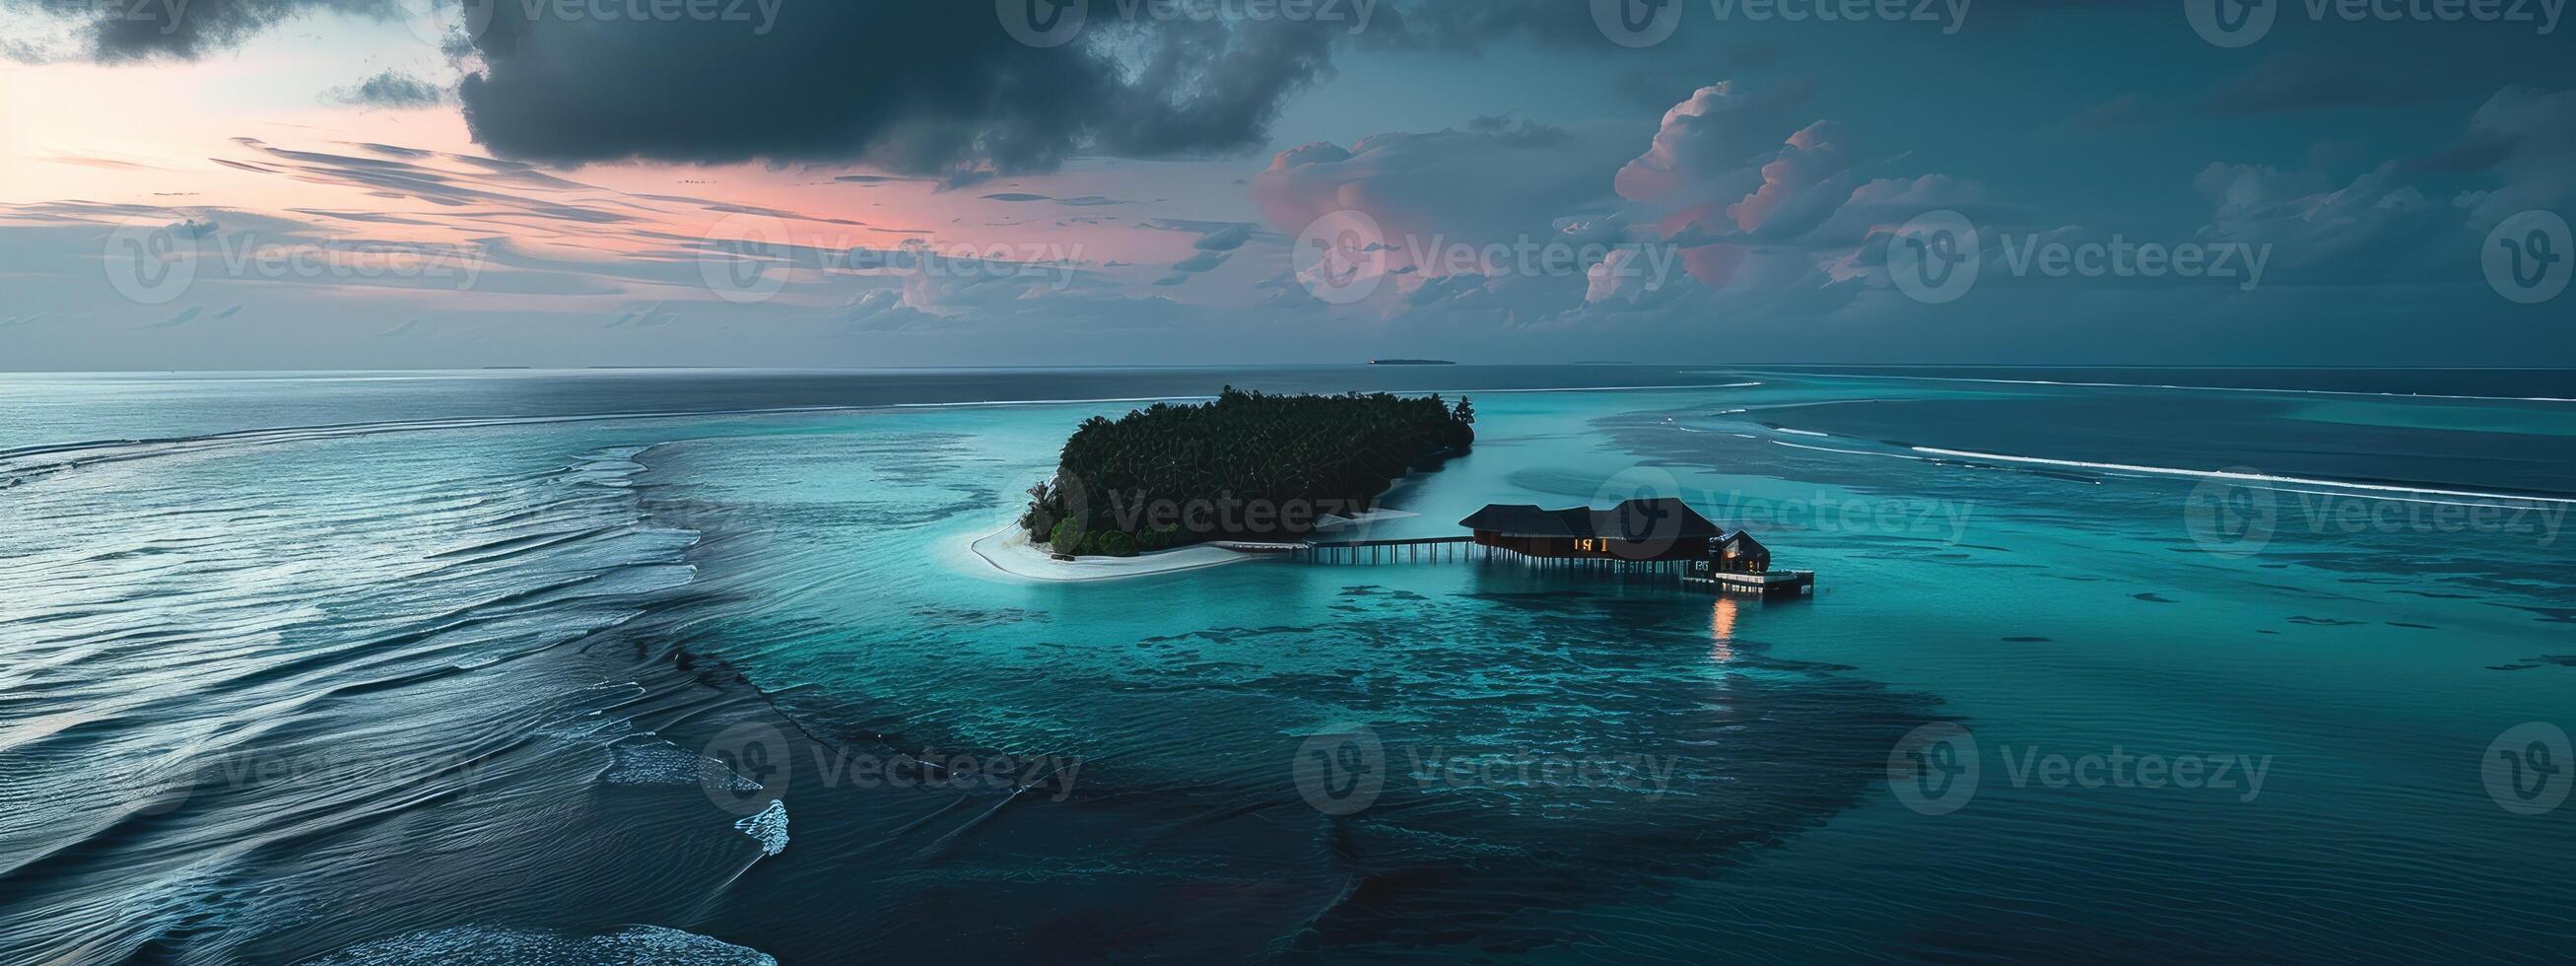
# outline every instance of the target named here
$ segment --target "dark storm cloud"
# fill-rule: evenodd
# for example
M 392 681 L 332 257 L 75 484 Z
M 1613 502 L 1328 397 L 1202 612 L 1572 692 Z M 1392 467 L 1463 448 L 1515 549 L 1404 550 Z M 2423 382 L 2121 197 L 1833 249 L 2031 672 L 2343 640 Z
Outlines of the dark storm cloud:
M 401 109 L 417 109 L 437 106 L 447 101 L 447 93 L 443 88 L 405 72 L 388 69 L 360 83 L 328 92 L 325 98 L 335 103 L 356 106 Z
M 1283 97 L 1329 71 L 1330 25 L 1286 23 L 1119 22 L 1114 2 L 1098 0 L 1087 34 L 1073 43 L 1045 48 L 1015 41 L 989 3 L 855 1 L 776 6 L 777 22 L 562 21 L 550 12 L 502 2 L 473 44 L 480 67 L 459 86 L 467 120 L 477 140 L 504 156 L 557 163 L 644 159 L 684 162 L 869 163 L 902 172 L 947 175 L 962 182 L 983 174 L 1049 169 L 1077 152 L 1133 157 L 1185 157 L 1259 148 Z
M 1468 0 L 1464 2 L 1431 1 L 1391 5 L 1377 13 L 1378 25 L 1366 35 L 1372 42 L 1390 46 L 1406 46 L 1466 52 L 1498 39 L 1527 39 L 1553 44 L 1616 50 L 1595 25 L 1590 3 L 1561 0 Z
M 2211 111 L 2222 114 L 2251 114 L 2353 107 L 2384 107 L 2412 103 L 2450 93 L 2449 85 L 2436 84 L 2435 80 L 2410 75 L 2421 73 L 2384 62 L 2365 62 L 2312 50 L 2272 56 L 2211 91 L 2206 104 Z
M 41 14 L 74 24 L 87 47 L 86 56 L 114 63 L 156 57 L 192 58 L 236 45 L 252 35 L 308 11 L 331 11 L 386 20 L 400 13 L 398 0 L 105 0 L 0 0 L 0 9 Z
M 2170 119 L 2174 114 L 2163 106 L 2149 103 L 2136 93 L 2125 93 L 2079 112 L 2064 123 L 2071 130 L 2086 132 L 2101 132 L 2122 129 Z
M 713 3 L 714 18 L 600 16 L 601 6 L 503 2 L 437 7 L 460 22 L 448 49 L 468 71 L 456 93 L 475 138 L 502 157 L 558 164 L 637 159 L 699 163 L 869 163 L 904 173 L 941 175 L 959 186 L 999 174 L 1050 169 L 1076 153 L 1148 158 L 1208 156 L 1258 149 L 1284 98 L 1330 72 L 1330 46 L 1346 26 L 1331 22 L 1124 19 L 1118 0 L 1092 0 L 1087 28 L 1074 42 L 1044 47 L 1015 40 L 991 3 L 876 0 L 789 4 L 768 0 Z M 52 53 L 114 62 L 153 57 L 195 58 L 230 47 L 303 13 L 324 11 L 384 19 L 400 13 L 398 0 L 0 0 L 0 9 L 35 12 L 71 25 L 85 50 Z M 348 95 L 364 104 L 417 107 L 439 91 L 381 76 Z

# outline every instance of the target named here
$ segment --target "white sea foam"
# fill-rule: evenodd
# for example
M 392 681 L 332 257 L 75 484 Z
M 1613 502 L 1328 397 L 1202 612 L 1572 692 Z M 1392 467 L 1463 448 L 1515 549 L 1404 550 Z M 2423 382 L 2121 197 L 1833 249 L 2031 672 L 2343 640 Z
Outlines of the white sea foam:
M 2223 470 L 2199 470 L 2007 455 L 1916 446 L 1913 451 L 1935 455 L 2030 465 L 2041 465 L 2092 470 L 2121 471 L 2153 475 L 2305 486 L 2321 486 L 2374 493 L 2393 493 L 2458 497 L 2478 500 L 2576 505 L 2576 499 L 2364 483 L 2326 479 Z
M 591 964 L 633 964 L 637 966 L 778 966 L 772 956 L 700 935 L 657 926 L 630 926 L 595 936 L 529 930 L 465 926 L 439 929 L 358 944 L 315 961 L 316 966 L 441 966 L 465 962 L 517 966 L 543 966 Z
M 1776 445 L 1805 450 L 1851 455 L 1884 456 L 1915 460 L 1924 460 L 1924 457 L 1910 456 L 1904 454 L 1876 452 L 1809 445 L 1780 440 L 1771 440 Z
M 967 547 L 971 556 L 989 566 L 980 573 L 999 572 L 1023 579 L 1052 582 L 1083 582 L 1158 575 L 1246 562 L 1255 557 L 1209 544 L 1200 544 L 1123 558 L 1086 556 L 1070 561 L 1058 560 L 1029 543 L 1025 532 L 1015 524 L 1006 524 L 1003 528 L 972 541 Z
M 783 852 L 789 841 L 787 811 L 782 800 L 773 800 L 768 808 L 757 814 L 738 820 L 733 826 L 761 844 L 764 856 L 775 856 Z
M 623 742 L 612 749 L 612 765 L 600 775 L 599 781 L 608 785 L 678 787 L 701 786 L 748 794 L 762 790 L 763 786 L 732 771 L 720 761 L 687 751 L 665 740 Z
M 1368 512 L 1346 517 L 1332 514 L 1321 514 L 1313 529 L 1320 531 L 1358 524 L 1364 524 L 1399 519 L 1418 517 L 1418 513 L 1386 508 L 1379 508 Z
M 2385 398 L 2562 403 L 2576 403 L 2576 398 L 2492 396 L 2306 389 L 2089 382 L 1879 374 L 1787 372 L 1783 374 L 1816 378 L 1839 379 L 1868 379 L 2095 388 L 2159 389 L 2164 390 L 2381 397 Z
M 1536 393 L 1655 391 L 1733 388 L 1748 388 L 1764 385 L 1758 381 L 1726 384 L 1690 384 L 1635 386 L 1606 386 L 1468 389 L 1437 390 L 1443 393 L 1513 394 Z

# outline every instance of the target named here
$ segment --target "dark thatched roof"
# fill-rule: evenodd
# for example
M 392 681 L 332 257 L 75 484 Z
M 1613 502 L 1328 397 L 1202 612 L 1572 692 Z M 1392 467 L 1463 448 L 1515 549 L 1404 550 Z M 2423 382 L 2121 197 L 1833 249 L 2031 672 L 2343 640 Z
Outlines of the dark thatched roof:
M 1494 532 L 1503 536 L 1531 538 L 1605 538 L 1637 540 L 1714 538 L 1722 535 L 1722 529 L 1676 498 L 1628 500 L 1609 510 L 1595 510 L 1581 507 L 1546 511 L 1534 505 L 1490 505 L 1460 521 L 1460 525 L 1472 530 Z

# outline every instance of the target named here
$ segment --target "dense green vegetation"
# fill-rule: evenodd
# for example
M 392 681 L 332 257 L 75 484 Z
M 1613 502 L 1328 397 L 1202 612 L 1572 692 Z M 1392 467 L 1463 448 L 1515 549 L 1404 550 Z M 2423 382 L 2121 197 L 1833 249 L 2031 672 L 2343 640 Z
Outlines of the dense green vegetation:
M 1056 478 L 1030 489 L 1031 504 L 1019 522 L 1033 542 L 1049 543 L 1059 553 L 1125 556 L 1215 539 L 1293 539 L 1310 532 L 1320 515 L 1364 513 L 1395 479 L 1468 449 L 1474 441 L 1472 405 L 1463 397 L 1453 408 L 1439 397 L 1401 397 L 1389 394 L 1269 395 L 1226 387 L 1215 402 L 1196 405 L 1155 404 L 1114 421 L 1098 416 L 1083 423 L 1066 443 Z

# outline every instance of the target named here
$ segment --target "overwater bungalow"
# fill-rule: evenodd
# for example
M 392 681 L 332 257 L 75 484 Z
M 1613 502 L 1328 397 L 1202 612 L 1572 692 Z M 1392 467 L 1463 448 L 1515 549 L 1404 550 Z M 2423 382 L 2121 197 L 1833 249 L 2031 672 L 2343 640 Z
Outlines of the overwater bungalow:
M 1709 559 L 1724 530 L 1676 498 L 1630 499 L 1609 510 L 1578 508 L 1545 511 L 1534 505 L 1489 505 L 1460 521 L 1478 546 L 1536 559 L 1636 563 L 1682 563 Z
M 1814 572 L 1774 570 L 1770 549 L 1742 529 L 1730 534 L 1677 498 L 1631 499 L 1605 511 L 1581 507 L 1547 511 L 1533 505 L 1489 505 L 1459 522 L 1472 532 L 1471 542 L 1488 553 L 1525 558 L 1541 566 L 1677 574 L 1686 587 L 1728 593 L 1803 595 L 1813 592 Z
M 1685 587 L 1724 593 L 1745 593 L 1761 595 L 1804 595 L 1813 593 L 1814 571 L 1773 569 L 1770 550 L 1747 532 L 1740 530 L 1718 543 L 1713 553 L 1706 559 L 1692 562 L 1681 575 Z

